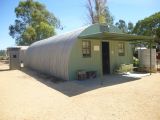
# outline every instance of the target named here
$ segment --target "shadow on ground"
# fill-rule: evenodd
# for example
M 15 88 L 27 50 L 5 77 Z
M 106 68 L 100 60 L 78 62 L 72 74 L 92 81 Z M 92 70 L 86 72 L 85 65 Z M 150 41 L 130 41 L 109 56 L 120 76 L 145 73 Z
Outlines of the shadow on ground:
M 35 71 L 30 69 L 24 68 L 23 67 L 22 71 L 30 76 L 34 78 L 38 81 L 44 84 L 53 89 L 57 90 L 62 93 L 70 97 L 84 93 L 89 91 L 103 87 L 105 87 L 120 84 L 127 82 L 138 80 L 141 78 L 139 78 L 128 77 L 121 75 L 107 75 L 100 79 L 101 78 L 85 80 L 81 81 L 76 80 L 72 81 L 67 81 L 61 80 L 52 76 L 49 76 Z

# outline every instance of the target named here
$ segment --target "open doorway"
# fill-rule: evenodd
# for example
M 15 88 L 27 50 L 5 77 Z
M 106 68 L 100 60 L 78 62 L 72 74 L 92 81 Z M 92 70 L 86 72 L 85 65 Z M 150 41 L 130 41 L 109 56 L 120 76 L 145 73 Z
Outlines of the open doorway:
M 109 49 L 109 42 L 102 42 L 102 62 L 103 74 L 106 75 L 104 74 L 109 74 L 110 72 L 110 57 L 109 52 L 110 54 Z

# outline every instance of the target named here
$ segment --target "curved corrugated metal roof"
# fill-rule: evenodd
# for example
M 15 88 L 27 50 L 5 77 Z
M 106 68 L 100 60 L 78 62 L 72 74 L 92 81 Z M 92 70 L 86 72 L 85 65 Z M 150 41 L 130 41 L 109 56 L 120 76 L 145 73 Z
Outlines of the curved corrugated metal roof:
M 25 57 L 25 62 L 24 60 L 25 66 L 27 66 L 45 73 L 50 74 L 63 79 L 68 80 L 69 78 L 68 73 L 68 69 L 69 59 L 72 48 L 74 44 L 78 38 L 85 39 L 93 39 L 91 38 L 98 39 L 106 39 L 110 40 L 114 39 L 116 40 L 120 39 L 121 40 L 125 38 L 128 38 L 124 40 L 129 40 L 134 38 L 139 39 L 141 38 L 146 39 L 146 37 L 141 36 L 139 37 L 131 35 L 123 34 L 121 33 L 123 32 L 114 26 L 109 26 L 97 24 L 95 24 L 90 26 L 81 28 L 74 31 L 70 32 L 60 35 L 54 36 L 44 40 L 39 41 L 34 43 L 26 50 Z
M 50 74 L 55 76 L 66 80 L 69 79 L 68 72 L 68 66 L 70 54 L 72 47 L 75 42 L 80 34 L 86 27 L 84 27 L 77 30 L 67 33 L 60 35 L 54 36 L 44 40 L 39 41 L 34 43 L 27 49 L 26 54 L 26 58 L 25 65 L 33 69 L 38 70 L 45 73 Z

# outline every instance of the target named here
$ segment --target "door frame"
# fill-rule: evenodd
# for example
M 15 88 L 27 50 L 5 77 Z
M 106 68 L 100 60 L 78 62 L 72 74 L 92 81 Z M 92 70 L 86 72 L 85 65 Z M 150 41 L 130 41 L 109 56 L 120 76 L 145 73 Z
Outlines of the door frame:
M 110 68 L 110 42 L 108 41 L 102 41 L 101 44 L 101 53 L 102 57 L 101 55 L 102 61 L 102 75 L 110 74 L 111 73 Z M 104 74 L 105 69 L 104 71 L 104 62 L 103 53 L 104 55 L 103 50 L 103 43 L 108 43 L 108 49 L 107 47 L 108 51 L 107 54 L 108 52 L 108 60 L 109 64 L 108 62 L 108 67 L 106 68 L 108 68 L 106 72 Z

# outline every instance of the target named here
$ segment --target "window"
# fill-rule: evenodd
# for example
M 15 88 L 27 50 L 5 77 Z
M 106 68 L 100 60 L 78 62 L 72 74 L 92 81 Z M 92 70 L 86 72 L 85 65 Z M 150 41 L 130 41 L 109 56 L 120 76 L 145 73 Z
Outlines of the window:
M 120 56 L 124 56 L 125 54 L 125 49 L 124 42 L 120 42 L 119 44 L 118 42 L 118 55 Z
M 13 54 L 13 58 L 16 58 L 18 56 L 14 55 Z
M 91 42 L 89 41 L 82 41 L 82 53 L 83 57 L 91 57 Z

